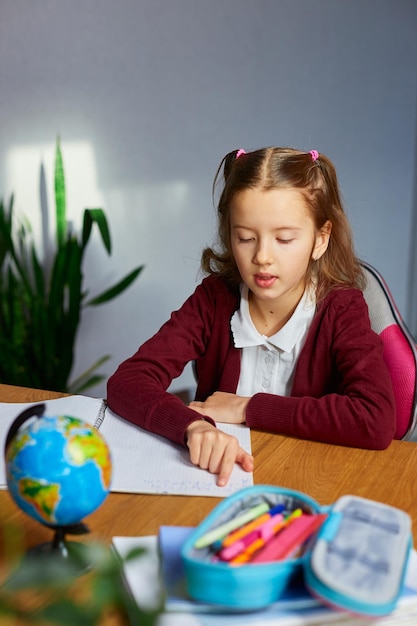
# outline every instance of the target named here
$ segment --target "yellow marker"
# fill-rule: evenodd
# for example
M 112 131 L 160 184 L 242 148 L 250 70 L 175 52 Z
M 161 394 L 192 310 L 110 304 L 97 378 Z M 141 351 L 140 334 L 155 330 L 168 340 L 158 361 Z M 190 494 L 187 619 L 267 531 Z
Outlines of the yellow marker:
M 257 539 L 252 543 L 241 553 L 235 557 L 230 561 L 230 565 L 240 565 L 248 562 L 254 553 L 264 546 L 267 542 L 281 530 L 289 524 L 291 523 L 291 521 L 301 516 L 304 512 L 299 508 L 293 511 L 286 519 L 276 525 L 273 529 L 273 534 L 269 537 L 265 539 L 261 537 Z
M 267 521 L 276 514 L 281 513 L 285 510 L 285 505 L 281 503 L 270 508 L 267 513 L 264 514 L 234 531 L 228 534 L 222 541 L 222 548 L 226 548 L 237 541 L 241 539 Z

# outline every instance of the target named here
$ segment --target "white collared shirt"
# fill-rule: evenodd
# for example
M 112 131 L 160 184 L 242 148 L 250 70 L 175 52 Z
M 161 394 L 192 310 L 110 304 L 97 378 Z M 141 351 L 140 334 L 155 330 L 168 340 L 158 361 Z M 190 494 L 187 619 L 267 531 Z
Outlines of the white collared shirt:
M 263 392 L 281 395 L 290 395 L 291 391 L 296 361 L 301 350 L 310 325 L 315 313 L 316 304 L 313 290 L 306 289 L 292 316 L 287 322 L 277 333 L 270 337 L 263 335 L 255 328 L 250 315 L 248 297 L 248 286 L 241 284 L 241 300 L 240 307 L 231 318 L 231 327 L 235 348 L 242 348 L 241 359 L 241 371 L 237 391 L 237 395 L 249 397 L 259 392 Z

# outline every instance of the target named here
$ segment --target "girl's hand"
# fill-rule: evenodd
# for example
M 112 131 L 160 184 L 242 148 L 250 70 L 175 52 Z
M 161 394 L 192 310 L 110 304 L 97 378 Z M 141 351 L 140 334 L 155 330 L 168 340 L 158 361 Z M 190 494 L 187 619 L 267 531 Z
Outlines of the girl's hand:
M 218 422 L 239 424 L 246 422 L 246 408 L 250 398 L 239 396 L 235 394 L 223 392 L 216 392 L 210 396 L 203 402 L 192 401 L 188 406 L 202 415 L 211 417 L 214 421 Z
M 225 433 L 218 429 L 210 423 L 203 420 L 196 420 L 189 425 L 186 431 L 187 443 L 190 453 L 190 459 L 192 463 L 217 475 L 218 473 L 217 486 L 225 486 L 229 479 L 235 463 L 240 464 L 244 470 L 249 472 L 253 471 L 253 457 L 240 447 L 236 438 Z

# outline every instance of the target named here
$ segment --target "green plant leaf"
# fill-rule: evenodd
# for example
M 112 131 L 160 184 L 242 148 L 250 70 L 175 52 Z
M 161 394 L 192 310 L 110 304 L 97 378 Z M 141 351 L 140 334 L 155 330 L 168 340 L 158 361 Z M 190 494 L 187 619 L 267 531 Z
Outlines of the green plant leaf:
M 2 268 L 6 257 L 10 252 L 11 247 L 13 247 L 12 236 L 12 226 L 13 204 L 14 199 L 12 194 L 9 203 L 9 209 L 7 210 L 2 199 L 0 202 L 0 269 Z M 1 272 L 0 274 L 0 281 L 1 279 Z
M 45 607 L 35 612 L 36 618 L 43 623 L 47 622 L 61 626 L 93 626 L 98 623 L 102 612 L 100 607 L 86 603 L 81 603 L 77 604 L 69 598 L 62 598 L 50 603 Z
M 82 251 L 77 241 L 74 237 L 73 239 L 68 240 L 68 261 L 67 270 L 65 278 L 67 290 L 66 312 L 67 316 L 67 322 L 75 332 L 79 324 L 82 298 Z
M 110 355 L 105 355 L 99 359 L 76 379 L 68 386 L 68 392 L 74 394 L 79 394 L 83 392 L 87 389 L 101 382 L 105 377 L 104 375 L 92 375 L 93 372 L 104 363 L 110 359 Z
M 111 241 L 109 229 L 106 217 L 103 209 L 99 208 L 93 209 L 85 209 L 84 211 L 82 237 L 82 248 L 84 249 L 88 242 L 91 232 L 93 224 L 96 223 L 99 229 L 103 243 L 109 255 L 111 254 Z
M 66 199 L 65 180 L 63 162 L 60 144 L 60 139 L 58 136 L 56 144 L 55 165 L 55 194 L 56 216 L 56 223 L 57 233 L 56 231 L 58 249 L 65 243 L 67 226 L 66 221 Z
M 44 282 L 45 284 L 44 278 L 43 269 L 40 263 L 34 246 L 32 246 L 32 252 L 31 256 L 33 272 L 34 276 L 35 284 L 35 291 L 42 299 L 44 295 Z
M 98 296 L 86 302 L 86 306 L 96 306 L 103 303 L 109 301 L 117 296 L 133 283 L 142 270 L 143 270 L 144 266 L 142 265 L 137 268 L 131 272 L 119 282 L 108 289 L 104 292 Z
M 134 560 L 146 554 L 146 549 L 142 547 L 136 547 L 131 549 L 130 549 L 126 555 L 124 557 L 124 562 L 128 562 L 129 561 Z
M 66 390 L 73 361 L 76 336 L 80 320 L 82 305 L 82 279 L 81 262 L 82 254 L 80 246 L 76 238 L 72 237 L 66 240 L 64 244 L 56 253 L 51 273 L 48 300 L 46 305 L 47 313 L 47 329 L 42 339 L 45 350 L 45 361 L 42 369 L 46 379 L 54 385 L 53 389 Z M 49 383 L 48 388 L 52 389 Z

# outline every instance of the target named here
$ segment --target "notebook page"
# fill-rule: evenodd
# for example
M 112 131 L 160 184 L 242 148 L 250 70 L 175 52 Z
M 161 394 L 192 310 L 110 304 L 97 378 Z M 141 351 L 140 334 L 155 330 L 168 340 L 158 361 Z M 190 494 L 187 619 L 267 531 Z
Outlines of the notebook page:
M 195 466 L 190 462 L 188 449 L 157 435 L 148 432 L 122 419 L 107 407 L 105 417 L 100 429 L 111 450 L 113 461 L 113 475 L 111 491 L 121 492 L 225 497 L 242 488 L 253 485 L 253 474 L 244 471 L 236 464 L 228 483 L 225 487 L 217 487 L 216 482 L 217 476 Z M 220 424 L 220 428 L 229 434 L 236 436 L 242 448 L 251 453 L 250 429 L 242 425 Z

